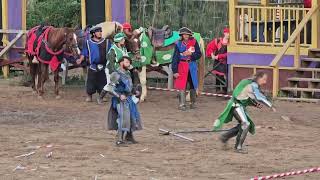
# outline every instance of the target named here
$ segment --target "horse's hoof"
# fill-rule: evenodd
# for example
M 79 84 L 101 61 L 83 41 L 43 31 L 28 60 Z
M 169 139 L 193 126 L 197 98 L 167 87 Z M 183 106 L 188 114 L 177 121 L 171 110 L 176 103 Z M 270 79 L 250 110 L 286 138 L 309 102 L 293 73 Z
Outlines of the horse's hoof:
M 37 91 L 32 91 L 32 94 L 35 95 L 37 94 Z
M 41 100 L 43 100 L 43 96 L 38 95 L 38 99 Z
M 62 96 L 58 95 L 56 97 L 57 100 L 61 99 L 61 97 Z

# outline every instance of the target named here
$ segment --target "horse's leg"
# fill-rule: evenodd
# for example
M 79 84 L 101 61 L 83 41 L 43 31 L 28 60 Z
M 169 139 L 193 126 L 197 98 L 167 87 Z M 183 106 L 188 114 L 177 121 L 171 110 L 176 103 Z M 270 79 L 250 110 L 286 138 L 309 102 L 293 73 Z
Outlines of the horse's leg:
M 36 94 L 37 92 L 36 85 L 35 81 L 36 82 L 37 69 L 38 65 L 37 67 L 38 64 L 36 64 L 32 63 L 32 60 L 33 58 L 29 56 L 28 55 L 30 67 L 31 82 L 31 86 L 33 90 L 33 94 Z
M 56 99 L 60 99 L 61 97 L 59 94 L 59 72 L 57 69 L 54 73 L 54 77 L 55 87 L 55 91 Z
M 164 70 L 168 75 L 168 87 L 167 85 L 168 89 L 172 89 L 173 87 L 173 73 L 171 68 L 171 64 L 168 66 L 162 66 L 162 70 Z
M 37 80 L 38 80 L 37 84 L 38 98 L 41 99 L 42 99 L 42 98 L 44 91 L 43 83 L 45 78 L 44 67 L 45 65 L 42 63 L 40 63 L 38 67 L 37 76 Z
M 142 103 L 145 99 L 147 95 L 147 90 L 146 81 L 147 83 L 146 77 L 147 79 L 146 74 L 146 68 L 147 68 L 146 66 L 142 66 L 141 72 L 139 73 L 139 77 L 142 88 L 142 91 L 141 95 L 140 100 Z

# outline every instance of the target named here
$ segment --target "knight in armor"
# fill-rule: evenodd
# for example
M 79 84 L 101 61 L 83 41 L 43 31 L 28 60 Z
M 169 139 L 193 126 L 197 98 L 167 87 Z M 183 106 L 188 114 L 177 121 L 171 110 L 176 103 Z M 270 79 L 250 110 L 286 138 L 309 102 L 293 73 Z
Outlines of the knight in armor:
M 125 46 L 125 40 L 126 36 L 123 32 L 116 34 L 113 39 L 114 43 L 113 44 L 109 50 L 107 54 L 107 63 L 105 68 L 105 72 L 107 80 L 107 82 L 110 82 L 110 74 L 114 72 L 119 66 L 119 60 L 124 56 L 128 56 L 128 54 L 127 50 Z M 106 87 L 107 89 L 107 85 L 105 84 L 104 83 L 104 87 L 97 100 L 98 104 L 102 104 L 103 103 L 103 99 L 107 92 Z
M 108 113 L 107 126 L 109 130 L 116 130 L 117 132 L 116 144 L 119 145 L 127 143 L 136 143 L 133 134 L 134 131 L 143 129 L 142 128 L 140 116 L 137 105 L 141 92 L 133 86 L 131 75 L 129 69 L 132 63 L 130 58 L 126 56 L 122 56 L 119 60 L 119 67 L 115 71 L 111 73 L 110 78 L 110 83 L 108 83 L 106 89 L 109 93 L 113 95 L 110 109 Z
M 221 92 L 220 92 L 220 88 L 223 84 L 221 81 L 225 82 L 227 85 L 227 47 L 229 43 L 229 30 L 230 29 L 226 28 L 223 31 L 224 35 L 222 38 L 218 38 L 214 39 L 207 45 L 206 54 L 207 57 L 212 59 L 213 60 L 213 64 L 214 70 L 213 68 L 212 73 L 216 75 L 217 79 L 216 80 L 216 88 L 217 92 L 224 93 L 227 93 L 227 86 L 223 87 L 223 91 Z
M 238 125 L 232 128 L 220 136 L 220 139 L 222 143 L 226 144 L 229 139 L 236 136 L 235 151 L 241 153 L 247 153 L 247 151 L 243 149 L 243 144 L 249 131 L 253 135 L 255 132 L 255 126 L 253 122 L 249 116 L 247 110 L 247 106 L 254 106 L 262 109 L 262 104 L 270 108 L 274 111 L 276 111 L 274 107 L 270 101 L 261 93 L 260 86 L 267 84 L 267 74 L 263 72 L 259 72 L 251 79 L 247 79 L 241 80 L 234 90 L 232 97 L 227 104 L 226 108 L 224 110 L 215 122 L 214 125 L 214 130 L 218 130 L 226 123 L 231 122 L 234 117 L 238 121 Z
M 186 89 L 190 89 L 190 102 L 191 100 L 190 108 L 193 109 L 195 108 L 196 95 L 196 91 L 198 87 L 197 62 L 196 62 L 201 56 L 201 51 L 199 45 L 196 40 L 193 36 L 193 32 L 189 29 L 184 27 L 179 30 L 179 34 L 181 38 L 176 44 L 174 53 L 172 61 L 172 70 L 174 74 L 175 82 L 175 88 L 179 90 L 179 109 L 185 111 L 186 109 Z
M 88 63 L 89 65 L 87 78 L 86 85 L 87 96 L 86 101 L 91 103 L 92 99 L 92 95 L 96 93 L 100 94 L 104 86 L 107 82 L 105 71 L 104 72 L 105 68 L 107 62 L 106 55 L 107 44 L 106 39 L 102 37 L 102 28 L 100 27 L 92 27 L 90 30 L 91 38 L 87 39 L 86 42 L 86 46 L 82 49 L 80 58 L 77 60 L 77 64 L 81 64 L 84 59 L 88 59 Z

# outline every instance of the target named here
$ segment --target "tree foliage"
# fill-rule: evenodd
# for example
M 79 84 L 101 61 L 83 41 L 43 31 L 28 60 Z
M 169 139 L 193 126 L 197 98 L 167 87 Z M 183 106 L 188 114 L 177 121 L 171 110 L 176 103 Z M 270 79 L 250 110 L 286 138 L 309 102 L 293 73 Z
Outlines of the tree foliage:
M 27 28 L 31 28 L 37 25 L 44 23 L 52 25 L 56 27 L 72 27 L 79 26 L 81 19 L 81 5 L 80 0 L 29 0 L 27 10 Z
M 131 0 L 131 21 L 135 28 L 141 26 L 146 27 L 151 26 L 153 19 L 155 19 L 154 24 L 155 27 L 160 28 L 164 25 L 170 25 L 173 30 L 178 30 L 181 26 L 186 26 L 190 28 L 196 32 L 200 32 L 204 38 L 204 39 L 208 40 L 218 36 L 222 35 L 222 29 L 228 25 L 228 2 L 222 2 L 195 0 Z M 156 9 L 154 7 L 156 2 Z

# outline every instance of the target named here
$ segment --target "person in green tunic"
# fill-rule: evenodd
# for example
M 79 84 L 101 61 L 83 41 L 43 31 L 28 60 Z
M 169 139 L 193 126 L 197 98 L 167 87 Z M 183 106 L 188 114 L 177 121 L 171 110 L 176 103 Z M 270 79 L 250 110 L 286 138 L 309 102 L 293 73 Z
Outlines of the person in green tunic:
M 107 86 L 110 81 L 110 74 L 112 74 L 119 66 L 119 60 L 124 56 L 128 56 L 128 54 L 127 50 L 125 46 L 125 41 L 126 35 L 122 32 L 117 34 L 116 34 L 113 39 L 114 43 L 113 44 L 109 50 L 106 57 L 107 57 L 107 62 L 105 70 L 105 72 L 107 80 L 107 84 L 106 84 L 101 92 L 99 98 L 98 96 L 97 102 L 98 104 L 102 104 L 103 103 L 103 99 L 107 92 L 106 90 Z
M 220 139 L 222 143 L 226 144 L 229 139 L 236 136 L 236 140 L 235 147 L 236 152 L 247 153 L 247 151 L 243 149 L 243 144 L 249 131 L 253 135 L 255 132 L 255 126 L 253 122 L 249 116 L 246 109 L 247 106 L 254 106 L 259 108 L 263 108 L 261 104 L 263 104 L 270 108 L 274 111 L 276 111 L 271 102 L 261 93 L 260 86 L 261 86 L 267 83 L 267 74 L 263 72 L 259 72 L 251 79 L 247 79 L 241 80 L 234 90 L 232 97 L 228 102 L 226 107 L 215 122 L 213 130 L 218 130 L 226 123 L 231 122 L 234 117 L 238 121 L 238 125 L 232 128 L 220 136 Z

